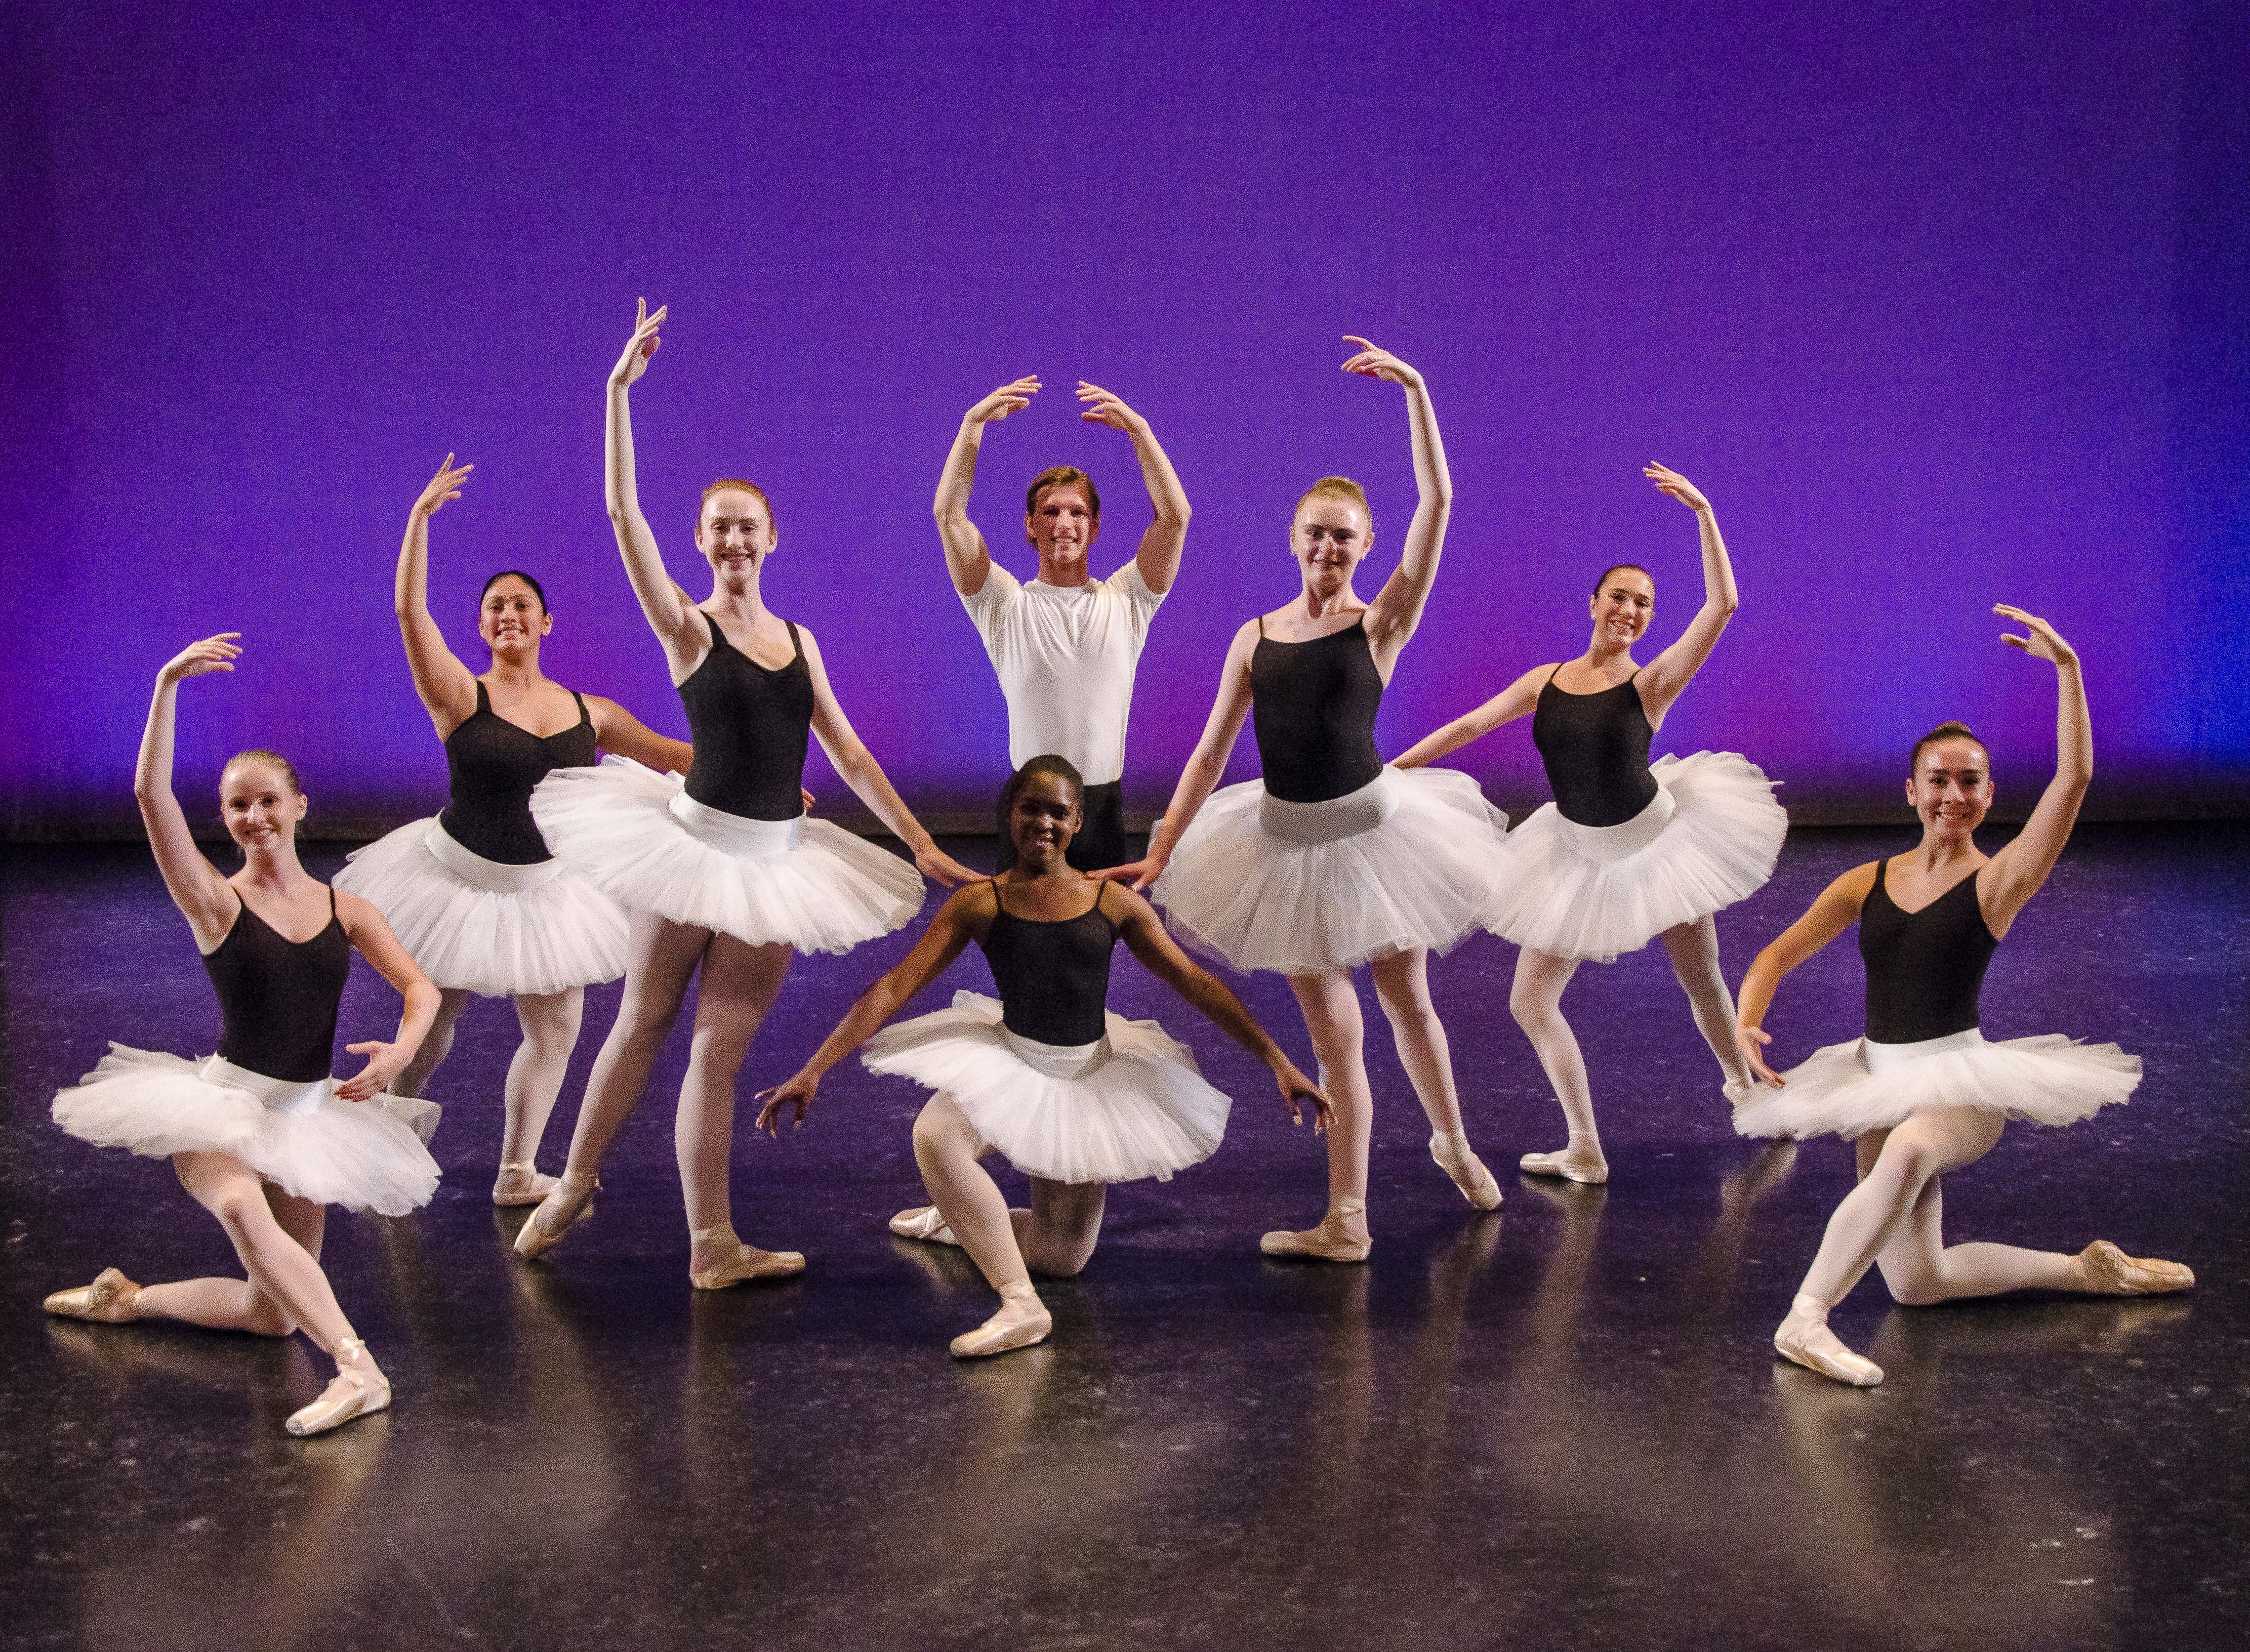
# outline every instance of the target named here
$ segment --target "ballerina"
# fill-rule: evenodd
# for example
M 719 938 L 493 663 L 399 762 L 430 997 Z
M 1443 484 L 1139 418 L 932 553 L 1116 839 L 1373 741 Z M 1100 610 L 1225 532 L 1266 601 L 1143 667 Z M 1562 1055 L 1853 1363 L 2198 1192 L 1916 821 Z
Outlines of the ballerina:
M 393 1094 L 418 1098 L 452 1048 L 457 1022 L 472 995 L 512 997 L 522 1036 L 507 1072 L 500 1161 L 491 1196 L 497 1206 L 535 1204 L 555 1184 L 534 1162 L 580 1030 L 585 985 L 615 980 L 625 972 L 627 914 L 585 875 L 550 855 L 527 805 L 533 787 L 552 767 L 591 766 L 603 748 L 662 770 L 687 768 L 692 749 L 646 728 L 612 699 L 571 692 L 542 674 L 540 650 L 555 622 L 539 581 L 514 569 L 491 575 L 480 594 L 477 631 L 491 654 L 491 668 L 476 676 L 451 650 L 427 607 L 429 523 L 473 470 L 450 455 L 411 508 L 397 568 L 395 605 L 416 692 L 445 747 L 451 796 L 441 816 L 414 822 L 354 852 L 335 885 L 371 900 L 442 994 L 435 1024 L 393 1086 Z
M 1844 1345 L 1827 1326 L 1826 1315 L 1874 1263 L 1896 1301 L 1910 1306 L 2030 1288 L 2106 1295 L 2171 1292 L 2192 1286 L 2193 1273 L 2179 1263 L 2129 1258 L 2111 1242 L 2096 1241 L 2075 1256 L 1984 1242 L 1947 1246 L 1942 1235 L 1942 1177 L 1981 1159 L 1997 1144 L 2007 1119 L 2066 1125 L 2127 1098 L 2140 1084 L 2142 1063 L 2111 1043 L 2089 1046 L 2056 1034 L 1987 1043 L 1980 1031 L 1979 988 L 1995 949 L 2052 871 L 2072 831 L 2093 767 L 2090 722 L 2079 657 L 2046 621 L 2003 603 L 1992 610 L 2026 630 L 2002 641 L 2055 667 L 2058 692 L 2057 769 L 2019 835 L 1988 857 L 1972 838 L 1995 796 L 1988 752 L 1964 725 L 1944 722 L 1914 746 L 1905 791 L 1922 825 L 1915 849 L 1846 872 L 1753 962 L 1743 982 L 1737 1040 L 1762 1088 L 1734 1117 L 1743 1135 L 1803 1137 L 1831 1132 L 1856 1140 L 1857 1185 L 1832 1214 L 1817 1255 L 1773 1340 L 1784 1358 L 1853 1387 L 1881 1383 L 1882 1370 Z M 1867 1036 L 1822 1049 L 1784 1075 L 1766 1065 L 1763 1022 L 1778 981 L 1857 922 L 1867 975 Z
M 1397 567 L 1370 603 L 1351 584 L 1372 543 L 1372 516 L 1359 485 L 1339 476 L 1322 478 L 1297 503 L 1289 534 L 1301 591 L 1286 605 L 1244 623 L 1232 641 L 1208 722 L 1143 859 L 1103 873 L 1153 890 L 1176 933 L 1240 970 L 1271 969 L 1286 974 L 1303 1014 L 1336 1121 L 1328 1133 L 1329 1208 L 1315 1229 L 1266 1233 L 1260 1245 L 1267 1254 L 1358 1263 L 1371 1247 L 1365 1213 L 1372 1102 L 1363 1057 L 1363 1025 L 1351 970 L 1368 965 L 1405 1068 L 1432 1125 L 1431 1153 L 1472 1205 L 1489 1210 L 1501 1201 L 1497 1181 L 1467 1143 L 1445 1031 L 1428 995 L 1427 956 L 1477 927 L 1498 891 L 1506 823 L 1467 776 L 1451 771 L 1386 768 L 1374 747 L 1373 724 L 1383 692 L 1422 615 L 1439 563 L 1453 492 L 1432 405 L 1420 372 L 1363 339 L 1347 338 L 1360 348 L 1342 370 L 1399 384 L 1405 391 L 1418 499 Z M 1215 791 L 1246 717 L 1253 717 L 1264 779 Z
M 597 767 L 554 769 L 534 789 L 532 815 L 557 856 L 576 863 L 632 912 L 625 985 L 617 1019 L 593 1067 L 562 1175 L 516 1235 L 518 1255 L 540 1256 L 590 1211 L 603 1155 L 636 1106 L 693 976 L 701 975 L 691 1057 L 680 1094 L 674 1142 L 690 1233 L 690 1282 L 706 1290 L 802 1271 L 803 1255 L 744 1245 L 733 1229 L 729 1189 L 736 1074 L 798 948 L 839 953 L 904 926 L 921 907 L 923 872 L 951 885 L 977 876 L 943 854 L 903 803 L 838 706 L 813 633 L 770 611 L 761 580 L 779 539 L 764 492 L 749 481 L 722 478 L 704 489 L 694 539 L 713 574 L 713 595 L 697 606 L 670 577 L 638 501 L 628 393 L 658 349 L 664 308 L 649 314 L 643 303 L 634 332 L 608 381 L 605 458 L 608 509 L 628 575 L 682 696 L 695 754 L 684 784 L 613 754 Z M 909 849 L 914 864 L 804 811 L 801 778 L 809 735 L 817 735 L 839 774 Z
M 1178 575 L 1191 512 L 1184 487 L 1145 419 L 1108 391 L 1080 382 L 1081 419 L 1122 431 L 1132 440 L 1155 514 L 1132 559 L 1103 581 L 1092 579 L 1087 559 L 1101 529 L 1100 499 L 1091 478 L 1073 466 L 1052 466 L 1033 478 L 1027 490 L 1024 533 L 1039 557 L 1038 577 L 1026 584 L 994 562 L 967 509 L 985 426 L 1023 409 L 1041 387 L 1035 375 L 996 389 L 965 413 L 941 477 L 935 509 L 952 581 L 986 648 L 1007 702 L 1011 765 L 1046 754 L 1062 754 L 1086 776 L 1086 824 L 1069 849 L 1073 865 L 1088 871 L 1118 864 L 1127 857 L 1122 781 L 1127 726 L 1137 663 L 1156 610 Z
M 190 645 L 159 671 L 136 767 L 135 792 L 159 871 L 193 934 L 219 1000 L 224 1029 L 217 1054 L 199 1062 L 117 1044 L 79 1084 L 56 1095 L 54 1120 L 80 1139 L 170 1160 L 182 1187 L 221 1223 L 242 1263 L 247 1278 L 203 1278 L 140 1286 L 113 1266 L 87 1285 L 47 1297 L 47 1313 L 111 1324 L 158 1318 L 280 1338 L 301 1330 L 335 1363 L 336 1373 L 320 1397 L 286 1418 L 291 1435 L 315 1435 L 390 1406 L 392 1387 L 340 1307 L 319 1261 L 328 1203 L 399 1215 L 429 1201 L 440 1173 L 424 1146 L 438 1114 L 431 1104 L 383 1094 L 429 1027 L 439 996 L 369 901 L 322 886 L 300 867 L 294 836 L 308 805 L 293 766 L 270 750 L 248 750 L 231 758 L 221 774 L 222 817 L 245 864 L 229 878 L 199 850 L 172 787 L 177 685 L 192 677 L 233 671 L 239 633 L 224 632 Z M 342 1082 L 330 1077 L 338 1012 L 354 947 L 403 997 L 396 1037 L 348 1044 L 366 1063 Z
M 1112 952 L 1121 938 L 1142 963 L 1270 1068 L 1294 1124 L 1309 1104 L 1317 1132 L 1326 1129 L 1329 1105 L 1226 987 L 1183 953 L 1141 896 L 1081 872 L 1068 862 L 1068 847 L 1085 818 L 1086 785 L 1067 760 L 1050 754 L 1028 761 L 1003 788 L 998 815 L 1015 856 L 1012 868 L 951 895 L 909 955 L 866 991 L 796 1075 L 762 1094 L 758 1125 L 776 1132 L 785 1108 L 801 1125 L 825 1072 L 865 1043 L 870 1070 L 909 1076 L 936 1091 L 914 1125 L 914 1152 L 933 1203 L 898 1214 L 889 1226 L 902 1236 L 962 1245 L 1002 1299 L 996 1314 L 949 1345 L 956 1358 L 985 1357 L 1040 1342 L 1053 1327 L 1030 1275 L 1076 1276 L 1094 1251 L 1109 1183 L 1170 1175 L 1209 1156 L 1221 1139 L 1231 1103 L 1201 1077 L 1191 1052 L 1152 1022 L 1128 1022 L 1104 1008 Z M 990 960 L 1001 1001 L 959 991 L 951 1006 L 877 1034 L 889 1018 L 975 940 Z M 1031 1208 L 1011 1211 L 980 1160 L 996 1149 L 1031 1178 Z
M 1654 581 L 1637 564 L 1605 569 L 1589 602 L 1594 628 L 1587 651 L 1573 661 L 1536 666 L 1481 706 L 1432 733 L 1394 761 L 1403 769 L 1426 764 L 1527 713 L 1554 796 L 1508 838 L 1510 871 L 1487 924 L 1520 947 L 1509 1009 L 1530 1041 L 1564 1115 L 1570 1139 L 1563 1150 L 1523 1154 L 1522 1171 L 1593 1184 L 1608 1180 L 1583 1056 L 1560 1002 L 1581 961 L 1607 962 L 1660 936 L 1699 1029 L 1723 1071 L 1723 1094 L 1736 1105 L 1750 1096 L 1750 1070 L 1733 1043 L 1734 1007 L 1720 969 L 1714 912 L 1750 895 L 1770 878 L 1788 822 L 1762 771 L 1736 754 L 1706 752 L 1647 763 L 1649 740 L 1708 657 L 1739 603 L 1732 568 L 1709 501 L 1682 475 L 1653 463 L 1643 470 L 1660 492 L 1694 510 L 1699 527 L 1706 600 L 1681 637 L 1643 669 L 1631 653 L 1653 617 Z

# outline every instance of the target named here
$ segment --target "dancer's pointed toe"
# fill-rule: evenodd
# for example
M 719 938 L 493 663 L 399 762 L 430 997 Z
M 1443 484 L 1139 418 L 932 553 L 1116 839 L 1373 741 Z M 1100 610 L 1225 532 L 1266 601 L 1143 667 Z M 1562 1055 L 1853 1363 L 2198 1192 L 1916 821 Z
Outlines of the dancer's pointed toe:
M 1479 1209 L 1488 1210 L 1497 1208 L 1502 1201 L 1502 1192 L 1493 1173 L 1467 1146 L 1467 1136 L 1433 1132 L 1429 1141 L 1432 1158 L 1447 1174 L 1467 1201 Z
M 52 1315 L 101 1323 L 128 1323 L 138 1318 L 141 1287 L 114 1267 L 105 1268 L 90 1284 L 54 1293 L 44 1298 L 43 1310 Z
M 2193 1271 L 2184 1264 L 2159 1259 L 2134 1258 L 2126 1255 L 2111 1241 L 2095 1241 L 2072 1260 L 2071 1270 L 2077 1289 L 2091 1294 L 2129 1295 L 2165 1294 L 2191 1289 L 2196 1282 Z

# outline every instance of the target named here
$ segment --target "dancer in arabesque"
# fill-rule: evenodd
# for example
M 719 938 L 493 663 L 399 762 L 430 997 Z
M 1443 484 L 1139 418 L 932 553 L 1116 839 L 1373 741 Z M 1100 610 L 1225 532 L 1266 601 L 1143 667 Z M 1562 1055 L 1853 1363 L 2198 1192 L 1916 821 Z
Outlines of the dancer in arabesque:
M 1679 639 L 1643 668 L 1632 655 L 1653 620 L 1656 586 L 1646 570 L 1632 563 L 1611 566 L 1596 582 L 1589 604 L 1593 634 L 1577 659 L 1536 666 L 1482 706 L 1432 733 L 1394 761 L 1411 771 L 1527 714 L 1554 796 L 1508 837 L 1509 867 L 1487 925 L 1520 946 L 1509 1008 L 1529 1039 L 1563 1113 L 1569 1136 L 1563 1149 L 1523 1154 L 1522 1171 L 1597 1184 L 1609 1178 L 1583 1056 L 1560 1002 L 1582 961 L 1607 962 L 1660 937 L 1700 1030 L 1722 1071 L 1722 1094 L 1737 1105 L 1750 1095 L 1750 1070 L 1733 1043 L 1734 1008 L 1720 970 L 1715 913 L 1757 891 L 1770 877 L 1788 823 L 1762 770 L 1734 753 L 1704 751 L 1648 763 L 1649 742 L 1710 654 L 1739 603 L 1732 567 L 1708 500 L 1682 475 L 1653 463 L 1644 469 L 1659 491 L 1694 512 L 1701 541 L 1705 601 Z
M 1270 1068 L 1294 1123 L 1310 1105 L 1318 1131 L 1327 1125 L 1329 1105 L 1230 990 L 1178 949 L 1142 897 L 1072 867 L 1066 851 L 1085 815 L 1085 785 L 1066 758 L 1044 754 L 1019 767 L 1003 790 L 998 816 L 1015 856 L 1009 871 L 953 894 L 908 957 L 870 988 L 797 1075 L 763 1094 L 759 1125 L 774 1130 L 785 1110 L 801 1125 L 825 1072 L 865 1043 L 871 1070 L 909 1076 L 935 1091 L 914 1126 L 915 1155 L 933 1203 L 894 1216 L 891 1229 L 902 1236 L 963 1246 L 1002 1299 L 987 1322 L 950 1343 L 956 1358 L 994 1355 L 1044 1340 L 1053 1324 L 1030 1276 L 1073 1277 L 1094 1254 L 1110 1183 L 1170 1176 L 1204 1159 L 1219 1145 L 1231 1103 L 1201 1077 L 1191 1054 L 1153 1022 L 1128 1022 L 1105 1008 L 1112 953 L 1119 939 L 1151 970 Z M 887 1020 L 974 940 L 988 957 L 1001 999 L 960 991 L 950 1007 L 879 1032 Z M 996 1150 L 1031 1178 L 1031 1207 L 1012 1212 L 980 1160 Z
M 2133 1258 L 2103 1240 L 2071 1256 L 1991 1242 L 1945 1243 L 1941 1180 L 1989 1153 L 2010 1119 L 2060 1126 L 2128 1098 L 2141 1082 L 2142 1063 L 2111 1043 L 2091 1046 L 2057 1034 L 1988 1042 L 1982 1033 L 1979 994 L 1989 963 L 2022 909 L 2044 884 L 2067 842 L 2093 771 L 2090 720 L 2079 657 L 2046 622 L 2005 603 L 1993 611 L 2025 629 L 2004 643 L 2055 668 L 2058 694 L 2057 768 L 2021 832 L 1989 857 L 1973 838 L 1997 795 L 1989 751 L 1964 724 L 1943 722 L 1913 747 L 1905 792 L 1922 826 L 1915 849 L 1847 871 L 1755 960 L 1742 983 L 1738 1040 L 1762 1086 L 1734 1119 L 1744 1135 L 1805 1137 L 1831 1132 L 1854 1140 L 1859 1182 L 1833 1213 L 1817 1255 L 1773 1340 L 1784 1358 L 1853 1387 L 1879 1384 L 1882 1370 L 1844 1345 L 1826 1324 L 1827 1314 L 1875 1264 L 1896 1302 L 1914 1305 L 2031 1289 L 2100 1294 L 2168 1293 L 2193 1285 L 2192 1271 L 2175 1262 Z M 1866 1036 L 1819 1050 L 1784 1075 L 1766 1065 L 1764 1021 L 1779 980 L 1857 922 L 1866 974 Z
M 645 307 L 608 383 L 605 451 L 609 511 L 629 578 L 683 697 L 694 756 L 684 783 L 613 754 L 597 767 L 555 769 L 533 791 L 531 812 L 556 855 L 576 864 L 632 912 L 625 987 L 618 1017 L 592 1070 L 563 1174 L 519 1231 L 514 1249 L 526 1258 L 543 1255 L 590 1210 L 603 1156 L 642 1098 L 651 1067 L 699 971 L 694 1037 L 676 1114 L 675 1148 L 689 1228 L 691 1284 L 707 1290 L 802 1271 L 803 1255 L 745 1245 L 734 1230 L 730 1192 L 736 1075 L 798 949 L 840 953 L 905 925 L 921 907 L 922 871 L 953 885 L 977 878 L 942 851 L 902 802 L 836 702 L 814 635 L 768 608 L 763 579 L 781 540 L 763 491 L 736 478 L 705 488 L 694 538 L 712 575 L 712 595 L 695 605 L 670 577 L 638 498 L 628 393 L 658 349 L 664 312 Z M 805 811 L 800 781 L 810 737 L 817 734 L 836 770 L 914 856 L 913 864 Z
M 239 633 L 225 632 L 191 644 L 160 671 L 138 758 L 134 789 L 158 867 L 194 938 L 219 1001 L 223 1028 L 217 1053 L 198 1062 L 114 1043 L 96 1069 L 54 1099 L 56 1123 L 86 1141 L 169 1160 L 181 1184 L 224 1229 L 247 1277 L 201 1278 L 139 1286 L 113 1266 L 89 1284 L 46 1298 L 49 1314 L 114 1324 L 156 1318 L 278 1338 L 302 1330 L 335 1363 L 336 1374 L 320 1396 L 286 1418 L 291 1435 L 314 1435 L 390 1406 L 392 1386 L 341 1308 L 320 1263 L 327 1204 L 397 1215 L 427 1203 L 439 1174 L 424 1146 L 439 1111 L 427 1103 L 383 1094 L 429 1028 L 439 996 L 369 902 L 321 885 L 301 868 L 294 839 L 309 805 L 293 765 L 267 749 L 237 754 L 220 775 L 221 817 L 245 864 L 228 878 L 200 852 L 172 787 L 177 687 L 189 678 L 234 670 Z M 339 1009 L 355 947 L 404 999 L 396 1036 L 347 1045 L 365 1064 L 342 1082 L 330 1076 Z

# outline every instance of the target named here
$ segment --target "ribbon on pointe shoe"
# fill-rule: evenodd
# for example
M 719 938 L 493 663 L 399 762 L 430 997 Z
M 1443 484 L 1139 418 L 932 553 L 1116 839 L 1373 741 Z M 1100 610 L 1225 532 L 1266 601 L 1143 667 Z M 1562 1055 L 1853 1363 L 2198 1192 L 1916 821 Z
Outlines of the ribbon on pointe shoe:
M 1342 1263 L 1358 1263 L 1365 1261 L 1371 1249 L 1371 1240 L 1353 1240 L 1342 1229 L 1344 1219 L 1364 1211 L 1367 1202 L 1359 1197 L 1336 1200 L 1321 1224 L 1313 1229 L 1299 1232 L 1281 1230 L 1262 1235 L 1260 1248 L 1265 1255 L 1281 1257 L 1299 1257 Z
M 337 1373 L 318 1399 L 289 1415 L 284 1425 L 290 1435 L 305 1437 L 329 1431 L 355 1418 L 387 1409 L 392 1398 L 391 1384 L 379 1372 L 360 1369 L 357 1361 L 367 1352 L 363 1339 L 346 1337 L 336 1346 Z

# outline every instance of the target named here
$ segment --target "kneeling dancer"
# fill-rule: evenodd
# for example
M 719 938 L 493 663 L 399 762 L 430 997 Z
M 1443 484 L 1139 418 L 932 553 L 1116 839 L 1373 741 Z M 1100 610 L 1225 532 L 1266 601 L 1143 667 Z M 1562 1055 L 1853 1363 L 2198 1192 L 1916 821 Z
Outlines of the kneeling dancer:
M 182 1186 L 222 1224 L 248 1278 L 202 1278 L 141 1287 L 111 1267 L 87 1285 L 46 1298 L 49 1314 L 110 1323 L 158 1318 L 282 1338 L 300 1328 L 335 1362 L 336 1374 L 320 1397 L 286 1418 L 289 1434 L 314 1435 L 390 1405 L 392 1387 L 341 1309 L 319 1261 L 327 1203 L 401 1215 L 429 1201 L 440 1174 L 424 1145 L 438 1117 L 434 1105 L 382 1093 L 424 1036 L 439 997 L 369 902 L 323 887 L 300 867 L 293 835 L 308 806 L 292 765 L 267 750 L 239 753 L 221 774 L 223 819 L 245 864 L 227 878 L 199 851 L 171 785 L 177 684 L 189 677 L 233 670 L 235 632 L 194 643 L 160 671 L 138 761 L 135 791 L 161 874 L 194 935 L 219 1001 L 224 1027 L 217 1054 L 199 1062 L 115 1044 L 91 1074 L 54 1098 L 56 1123 L 84 1140 L 170 1160 Z M 348 1045 L 367 1065 L 342 1083 L 329 1076 L 338 1012 L 354 946 L 402 995 L 405 1005 L 395 1040 Z
M 1231 1103 L 1200 1077 L 1191 1052 L 1152 1022 L 1128 1022 L 1104 1008 L 1112 951 L 1121 936 L 1141 960 L 1272 1069 L 1294 1123 L 1309 1103 L 1317 1132 L 1329 1121 L 1329 1105 L 1228 988 L 1181 953 L 1145 900 L 1125 888 L 1093 880 L 1069 864 L 1066 852 L 1084 819 L 1085 783 L 1064 758 L 1036 757 L 1012 775 L 1000 799 L 1001 824 L 1017 858 L 1012 869 L 953 894 L 911 953 L 866 992 L 797 1075 L 763 1094 L 758 1125 L 773 1131 L 786 1106 L 800 1125 L 825 1073 L 864 1042 L 870 1070 L 909 1076 L 936 1091 L 914 1124 L 915 1155 L 934 1204 L 894 1216 L 890 1227 L 902 1236 L 962 1245 L 1003 1299 L 997 1313 L 949 1345 L 956 1358 L 996 1354 L 1043 1341 L 1053 1325 L 1030 1280 L 1031 1270 L 1068 1277 L 1082 1270 L 1097 1242 L 1108 1183 L 1170 1175 L 1207 1157 L 1220 1142 Z M 895 1011 L 975 941 L 985 951 L 1002 1002 L 961 991 L 950 1007 L 874 1035 Z M 996 1148 L 1032 1179 L 1032 1208 L 1013 1212 L 979 1160 Z
M 2055 1034 L 1987 1043 L 1979 1028 L 1978 991 L 1995 948 L 2055 864 L 2075 820 L 2092 769 L 2090 721 L 2077 657 L 2049 625 L 2012 606 L 1994 609 L 2028 631 L 2004 641 L 2057 667 L 2059 695 L 2057 771 L 2020 835 L 1991 857 L 1972 842 L 1994 795 L 1986 749 L 1963 724 L 1946 722 L 1915 745 L 1906 792 L 1923 826 L 1916 849 L 1846 872 L 1755 960 L 1742 986 L 1738 1042 L 1764 1088 L 1735 1116 L 1743 1134 L 1802 1137 L 1830 1132 L 1857 1139 L 1858 1185 L 1837 1208 L 1774 1344 L 1787 1359 L 1854 1387 L 1879 1384 L 1882 1370 L 1846 1347 L 1826 1325 L 1826 1313 L 1875 1263 L 1897 1302 L 1913 1305 L 2031 1288 L 2113 1295 L 2176 1291 L 2193 1285 L 2191 1270 L 2176 1263 L 2133 1259 L 2103 1240 L 2074 1256 L 1984 1242 L 1946 1246 L 1942 1233 L 1941 1177 L 1987 1154 L 2010 1118 L 2066 1125 L 2126 1098 L 2141 1082 L 2141 1061 L 2110 1043 L 2089 1046 Z M 1857 921 L 1867 976 L 1867 1036 L 1822 1049 L 1784 1076 L 1765 1065 L 1762 1020 L 1779 980 Z

